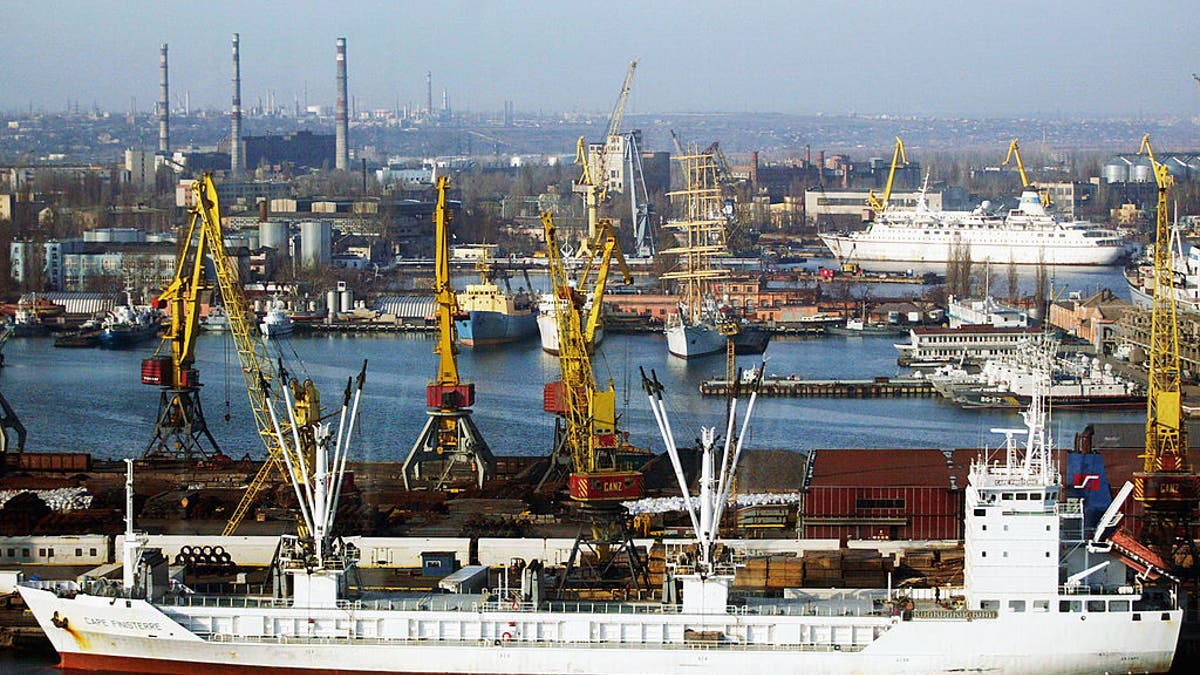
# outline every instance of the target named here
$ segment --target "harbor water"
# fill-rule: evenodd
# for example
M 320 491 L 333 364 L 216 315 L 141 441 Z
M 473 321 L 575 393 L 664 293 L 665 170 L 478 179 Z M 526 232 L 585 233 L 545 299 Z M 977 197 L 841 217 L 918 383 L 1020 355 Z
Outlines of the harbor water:
M 50 339 L 13 339 L 8 345 L 0 386 L 28 430 L 27 450 L 51 452 L 90 452 L 99 458 L 138 457 L 150 441 L 159 398 L 159 388 L 140 384 L 140 363 L 153 349 L 120 351 L 54 349 Z M 1017 424 L 1016 412 L 1000 410 L 963 410 L 941 398 L 862 399 L 772 399 L 758 401 L 747 442 L 749 447 L 806 450 L 831 447 L 936 448 L 978 447 L 996 442 L 990 428 Z M 430 335 L 333 334 L 271 341 L 272 348 L 297 365 L 291 375 L 312 379 L 330 404 L 339 398 L 346 381 L 367 359 L 368 373 L 354 455 L 368 461 L 402 461 L 426 420 L 424 388 L 437 367 Z M 642 390 L 639 369 L 653 370 L 664 384 L 677 433 L 698 436 L 701 425 L 719 425 L 723 414 L 723 399 L 698 395 L 701 380 L 724 376 L 723 354 L 686 361 L 668 355 L 662 335 L 609 335 L 594 360 L 597 380 L 614 382 L 623 426 L 634 444 L 661 452 L 662 444 Z M 460 374 L 477 385 L 474 419 L 496 454 L 539 455 L 550 452 L 554 418 L 542 409 L 543 384 L 557 378 L 558 359 L 542 352 L 536 339 L 499 348 L 463 350 L 459 358 Z M 907 374 L 896 365 L 895 336 L 827 337 L 774 339 L 766 352 L 766 374 L 811 379 L 860 379 Z M 197 363 L 204 386 L 201 396 L 209 426 L 225 453 L 234 457 L 265 455 L 256 433 L 232 340 L 218 335 L 203 335 L 197 343 Z M 1055 411 L 1052 428 L 1059 441 L 1066 444 L 1088 422 L 1139 421 L 1145 412 L 1062 411 Z M 761 357 L 738 357 L 739 367 L 756 367 Z

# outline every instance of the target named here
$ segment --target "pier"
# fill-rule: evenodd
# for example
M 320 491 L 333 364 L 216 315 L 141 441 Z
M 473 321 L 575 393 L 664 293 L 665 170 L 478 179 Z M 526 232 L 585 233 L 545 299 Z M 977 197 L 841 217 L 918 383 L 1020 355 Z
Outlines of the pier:
M 811 380 L 771 378 L 762 380 L 759 395 L 771 397 L 869 398 L 921 398 L 934 396 L 936 392 L 931 383 L 925 379 L 905 378 L 881 378 L 870 380 Z M 725 396 L 728 391 L 728 381 L 724 379 L 711 379 L 700 383 L 700 394 L 707 396 Z

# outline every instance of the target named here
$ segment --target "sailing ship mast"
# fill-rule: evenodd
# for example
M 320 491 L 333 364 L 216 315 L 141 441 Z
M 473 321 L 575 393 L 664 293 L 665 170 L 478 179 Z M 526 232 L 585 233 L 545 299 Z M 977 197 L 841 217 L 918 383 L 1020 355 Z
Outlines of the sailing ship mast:
M 724 202 L 718 180 L 718 167 L 712 152 L 700 152 L 693 146 L 677 158 L 685 181 L 683 189 L 667 193 L 676 206 L 677 218 L 665 225 L 676 231 L 677 245 L 660 253 L 678 255 L 679 259 L 676 270 L 663 274 L 661 278 L 678 281 L 677 292 L 680 299 L 680 317 L 688 326 L 700 323 L 706 303 L 712 296 L 711 281 L 729 277 L 728 269 L 714 268 L 711 261 L 714 256 L 727 254 Z

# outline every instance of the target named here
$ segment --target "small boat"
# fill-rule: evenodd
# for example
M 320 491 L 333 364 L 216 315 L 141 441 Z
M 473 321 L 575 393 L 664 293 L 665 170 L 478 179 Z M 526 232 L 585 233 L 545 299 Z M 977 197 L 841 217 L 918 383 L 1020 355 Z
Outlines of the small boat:
M 269 338 L 287 337 L 293 333 L 295 325 L 283 302 L 278 298 L 274 298 L 270 304 L 264 316 L 259 325 L 263 336 Z
M 850 318 L 843 326 L 826 325 L 825 330 L 831 334 L 845 336 L 891 336 L 902 335 L 906 332 L 904 328 L 899 326 L 879 323 L 868 323 L 861 319 Z
M 81 325 L 78 330 L 60 336 L 55 339 L 54 346 L 58 348 L 88 348 L 98 346 L 100 342 L 100 335 L 102 331 L 101 321 L 94 319 L 90 319 Z
M 213 332 L 223 332 L 229 330 L 229 317 L 224 307 L 219 305 L 212 305 L 206 316 L 199 319 L 199 325 L 202 330 Z

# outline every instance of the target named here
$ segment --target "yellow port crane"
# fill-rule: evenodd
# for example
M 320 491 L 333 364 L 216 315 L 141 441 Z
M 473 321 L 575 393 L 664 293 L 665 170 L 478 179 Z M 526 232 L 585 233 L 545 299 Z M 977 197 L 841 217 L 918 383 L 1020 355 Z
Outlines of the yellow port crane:
M 1166 166 L 1155 160 L 1148 133 L 1142 141 L 1139 153 L 1146 153 L 1152 166 L 1158 188 L 1154 257 L 1154 284 L 1149 351 L 1148 407 L 1142 470 L 1133 474 L 1133 496 L 1146 510 L 1146 522 L 1142 532 L 1142 539 L 1159 549 L 1168 564 L 1179 564 L 1179 545 L 1193 545 L 1189 529 L 1195 520 L 1200 489 L 1200 481 L 1187 456 L 1188 444 L 1182 413 L 1180 355 L 1173 268 L 1171 258 L 1168 194 L 1173 182 Z
M 868 204 L 876 215 L 883 213 L 887 208 L 893 188 L 896 170 L 899 166 L 908 164 L 902 139 L 897 136 L 892 160 L 882 199 L 876 196 L 872 189 L 868 194 Z
M 170 321 L 161 343 L 153 356 L 142 361 L 142 383 L 160 387 L 160 400 L 154 433 L 142 454 L 143 459 L 168 458 L 190 461 L 224 456 L 207 426 L 199 394 L 201 385 L 198 371 L 194 368 L 196 339 L 200 331 L 199 320 L 201 293 L 212 288 L 203 271 L 210 246 L 211 232 L 203 224 L 203 219 L 195 213 L 182 232 L 173 280 L 154 302 L 156 309 L 169 309 Z M 162 353 L 169 344 L 170 356 Z
M 207 249 L 216 273 L 216 280 L 227 310 L 229 324 L 259 435 L 267 450 L 267 458 L 251 482 L 222 533 L 223 537 L 234 534 L 268 479 L 276 472 L 285 477 L 285 461 L 300 472 L 298 476 L 311 475 L 300 468 L 310 466 L 310 458 L 302 456 L 296 449 L 281 445 L 273 424 L 271 404 L 267 391 L 279 377 L 265 344 L 257 336 L 257 328 L 250 318 L 250 307 L 238 279 L 236 266 L 229 260 L 223 244 L 218 195 L 211 174 L 206 173 L 192 184 L 191 223 L 187 230 L 203 237 L 204 249 L 197 247 L 197 252 Z M 311 382 L 291 384 L 300 395 L 293 413 L 301 426 L 319 415 L 316 390 Z
M 1030 187 L 1031 184 L 1029 180 L 1019 151 L 1018 138 L 1013 138 L 1008 149 L 1007 155 L 1001 166 L 1008 166 L 1015 157 L 1018 170 L 1021 177 L 1023 187 Z
M 457 362 L 458 342 L 455 320 L 463 315 L 451 284 L 450 255 L 450 225 L 452 218 L 448 202 L 450 179 L 444 176 L 437 181 L 438 198 L 435 213 L 435 285 L 437 307 L 438 337 L 433 350 L 439 357 L 437 377 L 426 386 L 428 420 L 401 468 L 405 487 L 410 490 L 422 483 L 435 490 L 450 488 L 460 482 L 464 467 L 473 478 L 476 487 L 481 488 L 495 473 L 495 458 L 472 419 L 470 407 L 474 404 L 475 392 L 474 384 L 462 381 L 459 375 Z M 431 481 L 425 477 L 436 475 Z
M 545 231 L 559 345 L 561 379 L 545 385 L 544 408 L 561 417 L 561 424 L 556 424 L 556 443 L 550 466 L 569 464 L 568 494 L 587 514 L 591 524 L 590 536 L 580 533 L 567 564 L 560 588 L 568 586 L 576 573 L 576 563 L 599 564 L 584 575 L 589 583 L 633 584 L 644 586 L 649 582 L 645 565 L 633 544 L 621 502 L 644 496 L 644 478 L 640 470 L 626 466 L 623 458 L 637 454 L 618 427 L 615 391 L 611 379 L 604 390 L 597 385 L 589 353 L 610 264 L 615 256 L 625 274 L 626 284 L 631 280 L 609 220 L 600 221 L 600 230 L 592 248 L 602 251 L 594 294 L 592 315 L 585 326 L 580 312 L 587 299 L 584 293 L 570 285 L 558 244 L 557 230 L 550 213 L 542 213 L 541 218 Z M 587 547 L 594 555 L 579 555 Z

